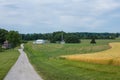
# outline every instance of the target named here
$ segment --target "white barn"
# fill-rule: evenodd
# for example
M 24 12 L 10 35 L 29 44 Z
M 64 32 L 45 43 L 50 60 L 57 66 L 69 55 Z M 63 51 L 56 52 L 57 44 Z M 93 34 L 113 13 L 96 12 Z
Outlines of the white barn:
M 37 39 L 39 40 L 36 40 L 32 43 L 35 44 L 44 44 L 45 42 L 45 40 L 41 39 Z

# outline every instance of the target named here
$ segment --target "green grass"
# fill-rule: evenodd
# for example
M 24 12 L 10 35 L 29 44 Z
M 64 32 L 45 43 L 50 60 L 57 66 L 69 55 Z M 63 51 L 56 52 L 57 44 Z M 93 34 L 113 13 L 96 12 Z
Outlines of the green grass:
M 8 50 L 3 51 L 5 52 L 0 52 L 0 80 L 4 80 L 3 79 L 10 69 L 17 59 L 19 55 L 18 51 L 16 50 L 18 49 L 10 49 Z
M 108 49 L 109 48 L 108 43 L 111 42 L 120 41 L 118 40 L 97 40 L 97 44 L 96 45 L 92 45 L 88 43 L 91 41 L 87 40 L 82 40 L 82 43 L 80 44 L 63 44 L 65 45 L 57 44 L 49 44 L 37 45 L 33 45 L 32 42 L 27 43 L 25 46 L 25 50 L 27 53 L 30 60 L 30 61 L 33 65 L 37 71 L 43 78 L 45 80 L 120 80 L 120 66 L 104 65 L 89 63 L 82 62 L 76 61 L 72 61 L 58 58 L 60 57 L 58 56 L 64 55 L 77 54 L 94 52 Z

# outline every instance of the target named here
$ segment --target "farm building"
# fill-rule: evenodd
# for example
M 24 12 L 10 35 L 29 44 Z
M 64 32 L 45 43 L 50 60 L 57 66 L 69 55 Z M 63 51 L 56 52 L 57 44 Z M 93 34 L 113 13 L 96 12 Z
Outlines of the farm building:
M 36 40 L 32 43 L 35 44 L 44 44 L 45 42 L 45 40 L 41 39 L 37 39 L 39 40 Z
M 64 44 L 65 44 L 65 41 L 63 40 L 59 43 Z

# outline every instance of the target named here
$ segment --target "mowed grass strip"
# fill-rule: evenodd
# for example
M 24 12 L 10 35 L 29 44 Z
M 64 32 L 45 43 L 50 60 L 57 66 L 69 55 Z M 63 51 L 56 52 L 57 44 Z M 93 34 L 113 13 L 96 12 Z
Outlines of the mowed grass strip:
M 94 53 L 90 54 L 92 53 L 84 54 L 80 54 L 65 56 L 61 56 L 63 57 L 70 60 L 75 60 L 87 62 L 97 63 L 104 64 L 105 64 L 120 65 L 120 43 L 119 42 L 115 42 L 113 43 L 109 43 L 109 46 L 111 46 L 111 49 L 99 52 Z
M 7 50 L 3 51 L 5 52 L 0 52 L 0 80 L 4 80 L 3 79 L 5 76 L 5 74 L 6 76 L 8 72 L 13 65 L 16 61 L 19 55 L 19 53 L 17 49 L 11 49 Z
M 108 45 L 109 42 L 113 42 L 117 40 L 97 40 L 97 44 L 96 45 L 92 45 L 88 42 L 90 42 L 90 40 L 82 40 L 82 43 L 78 44 L 63 44 L 65 45 L 57 44 L 49 44 L 35 45 L 30 42 L 26 44 L 25 45 L 25 51 L 27 54 L 31 63 L 32 63 L 37 72 L 42 76 L 44 80 L 120 80 L 120 67 L 118 66 L 109 65 L 105 65 L 89 63 L 78 61 L 68 60 L 59 58 L 59 56 L 64 55 L 69 55 L 78 53 L 80 54 L 84 53 L 85 54 L 89 52 L 91 53 L 108 49 L 111 48 Z

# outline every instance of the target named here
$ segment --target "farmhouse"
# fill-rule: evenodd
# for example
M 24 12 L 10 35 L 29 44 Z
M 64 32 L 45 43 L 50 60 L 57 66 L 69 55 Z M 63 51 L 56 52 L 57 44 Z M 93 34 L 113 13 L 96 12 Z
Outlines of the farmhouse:
M 37 39 L 39 40 L 36 40 L 32 43 L 35 44 L 44 44 L 45 42 L 45 40 L 41 39 Z

